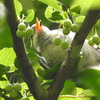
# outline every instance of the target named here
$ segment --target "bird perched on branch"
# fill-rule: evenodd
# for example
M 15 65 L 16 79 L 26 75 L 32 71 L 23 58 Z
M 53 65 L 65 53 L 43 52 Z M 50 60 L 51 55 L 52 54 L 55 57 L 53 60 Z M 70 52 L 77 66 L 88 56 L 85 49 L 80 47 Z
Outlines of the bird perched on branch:
M 56 46 L 54 45 L 53 40 L 56 37 L 61 37 L 59 38 L 63 41 L 68 41 L 69 44 L 71 44 L 73 37 L 71 36 L 74 36 L 74 33 L 71 32 L 69 35 L 64 35 L 62 31 L 62 29 L 51 30 L 47 27 L 42 25 L 41 23 L 42 22 L 37 19 L 36 20 L 36 24 L 32 25 L 33 30 L 34 28 L 35 33 L 32 37 L 33 46 L 37 51 L 41 53 L 41 54 L 45 59 L 46 60 L 45 63 L 50 67 L 52 67 L 60 62 L 62 62 L 65 58 L 65 57 L 67 54 L 68 50 L 64 49 L 62 49 L 60 45 Z M 79 63 L 78 66 L 78 71 L 81 71 L 89 68 L 100 69 L 99 62 L 100 64 L 100 52 L 93 47 L 87 44 L 89 43 L 85 42 L 83 46 L 81 52 L 83 53 L 79 55 L 83 56 L 82 57 L 82 58 Z

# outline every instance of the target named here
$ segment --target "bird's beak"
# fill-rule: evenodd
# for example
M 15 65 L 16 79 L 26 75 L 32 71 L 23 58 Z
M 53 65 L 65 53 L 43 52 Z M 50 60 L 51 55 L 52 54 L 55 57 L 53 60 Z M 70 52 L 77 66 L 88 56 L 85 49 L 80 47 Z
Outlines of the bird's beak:
M 36 16 L 36 18 L 36 29 L 37 31 L 41 31 L 42 30 L 41 19 L 40 22 Z

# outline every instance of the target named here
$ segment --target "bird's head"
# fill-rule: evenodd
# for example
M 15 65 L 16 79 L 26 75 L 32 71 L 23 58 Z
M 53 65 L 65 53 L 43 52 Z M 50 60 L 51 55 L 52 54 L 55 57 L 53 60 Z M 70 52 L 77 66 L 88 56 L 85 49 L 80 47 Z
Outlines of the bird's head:
M 35 32 L 33 36 L 32 35 L 33 47 L 38 51 L 40 51 L 40 49 L 42 46 L 43 45 L 47 42 L 44 42 L 45 39 L 49 37 L 50 33 L 49 27 L 48 29 L 47 27 L 42 25 L 41 20 L 38 20 L 38 18 L 36 18 L 36 24 L 32 25 L 31 27 L 33 28 L 34 32 Z
M 35 24 L 31 26 L 34 30 L 36 34 L 38 34 L 49 33 L 50 29 L 49 31 L 49 27 L 48 29 L 47 27 L 42 25 L 41 20 L 38 20 L 38 18 L 36 18 L 36 24 Z

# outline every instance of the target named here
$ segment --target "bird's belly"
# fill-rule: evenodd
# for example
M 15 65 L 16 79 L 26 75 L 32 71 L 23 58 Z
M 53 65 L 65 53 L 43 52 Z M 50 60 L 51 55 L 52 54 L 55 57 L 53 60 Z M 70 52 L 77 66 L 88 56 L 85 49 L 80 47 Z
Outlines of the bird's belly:
M 56 46 L 52 44 L 53 45 L 50 45 L 42 51 L 42 56 L 45 57 L 46 60 L 49 66 L 52 67 L 57 64 L 63 61 L 65 57 L 67 54 L 67 50 L 62 49 L 61 46 Z

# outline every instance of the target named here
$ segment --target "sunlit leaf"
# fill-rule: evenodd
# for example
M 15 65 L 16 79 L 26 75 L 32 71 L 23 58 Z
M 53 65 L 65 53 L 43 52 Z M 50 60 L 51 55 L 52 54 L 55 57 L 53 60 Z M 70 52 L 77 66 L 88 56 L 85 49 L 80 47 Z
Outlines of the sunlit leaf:
M 83 100 L 81 98 L 77 98 L 76 96 L 76 98 L 73 96 L 66 95 L 66 96 L 59 97 L 58 100 Z
M 62 5 L 66 6 L 67 9 L 71 4 L 74 4 L 72 3 L 76 0 L 57 0 L 59 1 L 63 4 Z
M 22 10 L 22 5 L 18 0 L 14 0 L 15 9 L 17 14 L 20 15 L 20 13 Z
M 57 0 L 38 0 L 41 1 L 41 2 L 53 7 L 54 8 L 59 11 L 62 11 L 62 6 L 60 4 Z
M 45 17 L 49 20 L 53 22 L 60 23 L 64 20 L 66 19 L 63 13 L 64 12 L 60 12 L 56 10 L 54 10 L 54 8 L 50 6 L 49 5 L 46 9 L 45 13 Z
M 34 16 L 35 14 L 33 9 L 29 9 L 31 10 L 27 10 L 26 14 L 27 12 L 27 16 L 24 21 L 27 22 L 31 22 L 34 18 Z
M 93 0 L 93 2 L 91 8 L 92 9 L 99 9 L 100 11 L 100 0 Z
M 86 95 L 87 97 L 87 95 L 90 96 L 95 96 L 95 95 L 92 89 L 87 89 L 83 91 L 82 94 Z
M 85 18 L 86 17 L 82 15 L 77 17 L 76 17 L 75 21 L 76 23 L 79 22 L 83 22 Z
M 76 1 L 72 4 L 75 5 L 73 4 L 78 5 L 80 5 L 81 9 L 81 14 L 87 15 L 86 14 L 87 12 L 93 1 L 94 0 L 74 0 Z
M 76 95 L 77 91 L 76 92 L 76 87 L 74 82 L 67 80 L 66 80 L 64 84 L 64 87 L 61 92 L 60 95 L 66 95 L 67 94 L 72 95 Z
M 15 53 L 13 49 L 14 48 L 2 48 L 4 49 L 0 50 L 0 64 L 1 64 L 5 66 L 13 66 L 15 57 L 16 57 Z
M 75 18 L 75 23 L 78 24 L 79 28 L 80 27 L 85 18 L 85 16 L 81 15 Z
M 78 13 L 76 14 L 80 14 L 81 8 L 79 5 L 75 5 L 73 6 L 72 6 L 70 10 L 73 12 Z

